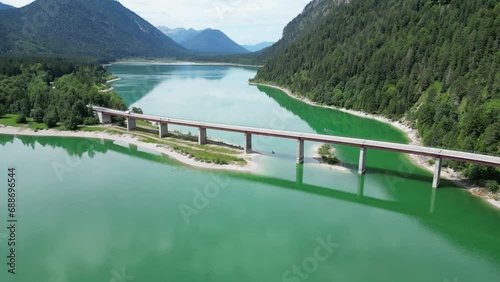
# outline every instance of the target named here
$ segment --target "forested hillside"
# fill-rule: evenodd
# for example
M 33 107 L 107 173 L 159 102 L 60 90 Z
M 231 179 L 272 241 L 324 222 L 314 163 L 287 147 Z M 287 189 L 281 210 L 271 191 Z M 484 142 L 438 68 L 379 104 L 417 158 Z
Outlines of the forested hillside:
M 124 58 L 136 57 L 147 58 L 151 57 L 174 58 L 182 57 L 187 51 L 146 21 L 114 0 L 37 0 L 24 7 L 0 11 L 0 55 L 41 55 L 45 54 L 68 55 L 74 57 L 91 57 L 110 60 Z
M 99 87 L 105 85 L 106 80 L 111 75 L 99 64 L 52 59 L 38 59 L 34 60 L 26 59 L 2 59 L 0 63 L 0 118 L 6 114 L 14 114 L 19 115 L 21 120 L 31 117 L 35 122 L 44 123 L 49 127 L 54 127 L 59 123 L 64 124 L 67 129 L 74 129 L 81 124 L 93 124 L 97 122 L 91 109 L 87 108 L 88 104 L 98 105 L 123 110 L 127 108 L 120 97 L 112 91 L 108 92 L 99 91 Z
M 348 3 L 338 4 L 331 1 L 328 16 L 311 31 L 270 57 L 259 71 L 255 81 L 276 83 L 319 103 L 379 114 L 395 119 L 405 118 L 419 131 L 426 145 L 442 147 L 500 155 L 500 2 L 495 0 L 469 0 L 465 1 L 431 0 L 353 0 Z M 466 173 L 473 178 L 491 178 L 498 180 L 499 170 L 462 164 L 447 163 L 455 167 L 466 168 Z

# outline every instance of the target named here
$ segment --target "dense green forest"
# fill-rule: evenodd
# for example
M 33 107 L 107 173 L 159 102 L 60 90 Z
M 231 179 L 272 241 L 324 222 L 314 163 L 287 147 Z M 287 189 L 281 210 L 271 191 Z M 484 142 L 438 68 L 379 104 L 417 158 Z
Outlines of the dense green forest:
M 393 119 L 405 119 L 419 131 L 425 145 L 500 155 L 500 2 L 495 0 L 474 0 L 462 1 L 440 0 L 409 0 L 405 1 L 389 0 L 353 0 L 349 3 L 329 2 L 331 6 L 327 17 L 315 21 L 316 28 L 271 56 L 257 74 L 255 81 L 273 83 L 287 88 L 318 103 L 383 115 Z M 450 166 L 464 170 L 470 178 L 500 180 L 498 169 L 484 167 L 462 163 L 446 162 Z
M 28 116 L 32 118 L 34 122 L 44 123 L 50 128 L 62 123 L 68 129 L 76 129 L 79 124 L 94 124 L 98 121 L 94 116 L 92 110 L 86 107 L 90 104 L 124 110 L 126 106 L 120 97 L 112 91 L 108 92 L 100 92 L 98 87 L 102 87 L 110 76 L 101 65 L 93 63 L 68 61 L 59 59 L 1 59 L 0 64 L 0 117 L 6 114 L 18 114 L 18 122 L 24 122 Z

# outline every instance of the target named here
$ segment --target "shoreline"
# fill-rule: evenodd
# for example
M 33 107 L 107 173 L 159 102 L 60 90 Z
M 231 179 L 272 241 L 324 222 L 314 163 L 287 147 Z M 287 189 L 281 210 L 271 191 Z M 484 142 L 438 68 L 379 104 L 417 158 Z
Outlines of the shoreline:
M 99 90 L 97 91 L 100 93 L 104 93 L 109 92 L 115 90 L 114 87 L 110 87 L 105 89 Z
M 250 173 L 256 172 L 258 169 L 258 164 L 252 159 L 259 154 L 245 155 L 247 163 L 245 166 L 241 166 L 233 164 L 227 165 L 219 165 L 212 163 L 206 163 L 194 160 L 175 151 L 166 145 L 153 143 L 148 143 L 141 141 L 139 137 L 127 133 L 115 134 L 99 131 L 63 131 L 51 129 L 35 131 L 28 128 L 16 127 L 0 125 L 0 135 L 22 136 L 43 137 L 67 137 L 78 138 L 101 139 L 124 143 L 131 144 L 144 149 L 155 152 L 188 166 L 201 169 Z M 243 154 L 240 155 L 243 159 Z
M 122 64 L 153 65 L 195 65 L 204 66 L 202 65 L 211 66 L 226 66 L 243 67 L 261 68 L 264 65 L 251 65 L 231 63 L 217 62 L 208 62 L 186 61 L 163 61 L 165 62 L 152 60 L 151 61 L 143 60 L 133 60 L 129 61 L 125 60 L 123 60 L 104 65 L 107 66 Z
M 295 94 L 286 88 L 270 84 L 263 83 L 249 82 L 250 85 L 270 87 L 271 88 L 279 90 L 283 92 L 290 97 L 305 103 L 309 105 L 336 110 L 360 117 L 376 120 L 388 124 L 405 133 L 406 137 L 410 140 L 409 145 L 423 146 L 423 143 L 417 131 L 409 126 L 399 121 L 394 121 L 382 116 L 369 114 L 359 111 L 351 110 L 343 108 L 339 108 L 332 106 L 321 105 L 314 102 L 307 98 L 299 96 Z M 496 207 L 500 209 L 500 202 L 478 192 L 485 189 L 485 188 L 480 187 L 468 180 L 460 173 L 450 168 L 442 167 L 441 177 L 451 181 L 456 185 L 466 189 L 473 195 L 481 198 Z M 424 169 L 432 173 L 434 171 L 434 167 L 428 164 L 432 158 L 416 155 L 406 154 L 409 158 L 411 162 Z
M 112 83 L 118 81 L 122 79 L 123 78 L 118 77 L 107 81 L 106 80 L 106 84 Z

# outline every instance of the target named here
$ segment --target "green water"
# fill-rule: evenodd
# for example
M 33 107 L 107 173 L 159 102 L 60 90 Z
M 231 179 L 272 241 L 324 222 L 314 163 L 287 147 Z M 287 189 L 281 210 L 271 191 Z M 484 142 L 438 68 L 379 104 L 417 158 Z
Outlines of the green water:
M 0 200 L 0 281 L 296 281 L 500 281 L 500 211 L 445 181 L 433 194 L 431 174 L 412 165 L 404 155 L 368 150 L 367 174 L 359 178 L 356 172 L 359 150 L 337 145 L 337 154 L 352 173 L 343 173 L 319 166 L 311 157 L 314 144 L 306 143 L 306 165 L 295 166 L 296 143 L 288 140 L 254 137 L 254 148 L 263 154 L 255 160 L 261 165 L 257 173 L 251 174 L 213 172 L 186 167 L 168 159 L 132 146 L 105 141 L 83 139 L 0 136 Z M 388 125 L 330 110 L 309 106 L 289 98 L 281 92 L 262 87 L 249 86 L 246 81 L 255 74 L 255 69 L 215 66 L 168 65 L 114 65 L 108 69 L 122 79 L 113 85 L 129 105 L 139 106 L 147 113 L 197 120 L 404 142 L 405 136 Z M 7 273 L 7 206 L 6 199 L 7 167 L 16 166 L 18 187 L 17 272 L 15 276 Z M 208 131 L 210 137 L 238 144 L 244 142 L 241 134 Z M 196 129 L 178 127 L 177 129 L 196 134 Z

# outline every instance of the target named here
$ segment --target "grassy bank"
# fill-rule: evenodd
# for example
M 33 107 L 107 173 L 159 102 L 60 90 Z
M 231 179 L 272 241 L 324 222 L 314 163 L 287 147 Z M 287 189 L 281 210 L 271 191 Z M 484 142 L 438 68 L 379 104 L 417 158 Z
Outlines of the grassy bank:
M 8 126 L 19 127 L 26 127 L 36 131 L 37 130 L 43 130 L 48 129 L 47 125 L 43 123 L 40 123 L 34 122 L 32 118 L 26 118 L 26 122 L 22 123 L 18 123 L 17 121 L 19 117 L 19 115 L 13 114 L 7 114 L 1 117 L 0 118 L 0 124 Z M 58 126 L 54 128 L 55 129 L 61 130 L 65 128 L 61 125 Z

